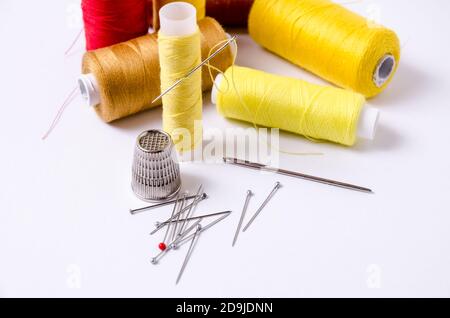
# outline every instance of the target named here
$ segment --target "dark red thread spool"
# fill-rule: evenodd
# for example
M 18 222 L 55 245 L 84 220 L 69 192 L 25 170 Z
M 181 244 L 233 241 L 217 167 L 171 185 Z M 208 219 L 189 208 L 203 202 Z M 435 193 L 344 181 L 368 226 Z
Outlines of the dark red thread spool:
M 254 0 L 206 0 L 206 15 L 214 18 L 220 23 L 225 26 L 243 27 L 247 26 L 248 17 L 251 7 L 253 4 Z
M 87 50 L 92 50 L 105 47 L 132 39 L 144 35 L 148 33 L 148 12 L 149 0 L 82 0 L 82 8 Z

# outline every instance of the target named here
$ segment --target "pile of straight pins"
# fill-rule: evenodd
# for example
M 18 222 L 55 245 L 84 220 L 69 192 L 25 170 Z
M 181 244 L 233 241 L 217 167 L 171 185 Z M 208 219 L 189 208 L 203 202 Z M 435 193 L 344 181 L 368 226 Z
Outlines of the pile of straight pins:
M 165 228 L 164 239 L 157 245 L 160 251 L 155 257 L 151 258 L 151 263 L 155 265 L 170 251 L 176 250 L 181 246 L 189 242 L 189 247 L 176 280 L 176 285 L 180 281 L 187 264 L 202 233 L 211 228 L 229 216 L 232 211 L 224 211 L 194 216 L 197 205 L 202 201 L 208 198 L 207 194 L 203 190 L 203 186 L 200 185 L 196 194 L 191 196 L 186 193 L 180 194 L 179 192 L 175 199 L 129 211 L 133 215 L 165 206 L 173 205 L 172 212 L 170 218 L 162 222 L 155 222 L 155 228 L 149 235 L 153 235 Z M 282 185 L 277 182 L 270 193 L 257 210 L 243 229 L 243 233 L 247 230 Z M 243 223 L 252 193 L 249 189 L 246 193 L 245 202 L 237 228 L 233 238 L 232 246 L 235 245 Z M 203 226 L 202 223 L 204 219 L 215 218 L 214 220 Z
M 189 242 L 190 244 L 181 268 L 176 280 L 176 285 L 180 280 L 191 256 L 195 246 L 202 233 L 216 225 L 230 215 L 232 211 L 224 211 L 208 214 L 193 216 L 197 206 L 200 202 L 208 198 L 207 194 L 203 190 L 203 186 L 200 185 L 196 194 L 191 196 L 186 193 L 179 193 L 175 199 L 158 204 L 132 210 L 129 211 L 133 215 L 147 211 L 156 209 L 164 206 L 173 205 L 172 212 L 170 218 L 162 222 L 155 222 L 155 228 L 149 235 L 153 235 L 165 228 L 165 234 L 163 239 L 158 246 L 161 252 L 151 259 L 151 263 L 156 265 L 169 251 L 175 250 L 179 247 Z M 215 218 L 214 220 L 204 225 L 201 223 L 206 219 Z

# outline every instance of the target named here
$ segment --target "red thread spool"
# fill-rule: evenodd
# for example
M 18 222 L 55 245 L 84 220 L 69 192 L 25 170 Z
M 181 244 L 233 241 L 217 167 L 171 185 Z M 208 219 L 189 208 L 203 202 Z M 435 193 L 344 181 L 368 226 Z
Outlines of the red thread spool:
M 82 0 L 82 8 L 86 41 L 86 46 L 87 50 L 93 50 L 133 39 L 137 37 L 142 36 L 148 33 L 148 11 L 149 0 Z
M 250 10 L 253 4 L 254 0 L 206 0 L 206 15 L 214 18 L 220 23 L 225 26 L 247 26 L 248 18 Z

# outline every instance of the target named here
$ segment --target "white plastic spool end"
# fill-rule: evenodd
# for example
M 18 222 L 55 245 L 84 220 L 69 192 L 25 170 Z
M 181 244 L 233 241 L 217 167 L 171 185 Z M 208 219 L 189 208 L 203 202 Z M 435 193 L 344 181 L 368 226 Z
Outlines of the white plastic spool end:
M 231 42 L 229 46 L 230 46 L 231 52 L 233 57 L 233 61 L 236 57 L 237 53 L 237 45 L 236 40 L 235 40 Z M 227 39 L 229 40 L 233 37 L 228 33 L 226 33 Z
M 368 106 L 364 106 L 361 112 L 358 124 L 357 131 L 357 137 L 363 139 L 369 140 L 373 140 L 375 137 L 379 120 L 380 114 L 380 110 Z
M 218 87 L 220 87 L 220 85 L 223 79 L 224 79 L 224 75 L 222 74 L 218 74 L 216 77 L 214 82 L 213 85 L 211 93 L 211 100 L 213 105 L 216 105 L 217 103 Z
M 357 131 L 357 137 L 362 139 L 373 140 L 375 136 L 377 129 L 380 114 L 379 110 L 368 106 L 364 106 L 361 112 L 358 124 Z M 211 95 L 211 100 L 214 105 L 217 105 L 218 88 L 223 80 L 224 78 L 223 74 L 217 74 L 212 90 Z
M 192 5 L 188 3 L 184 2 L 172 2 L 162 7 L 159 12 L 160 24 L 160 32 L 165 36 L 185 36 L 193 34 L 197 31 L 197 17 L 196 8 Z
M 84 74 L 80 75 L 77 81 L 81 95 L 86 101 L 88 106 L 95 106 L 99 104 L 100 102 L 100 94 L 98 88 L 98 84 L 96 79 L 94 75 L 90 73 L 86 74 Z

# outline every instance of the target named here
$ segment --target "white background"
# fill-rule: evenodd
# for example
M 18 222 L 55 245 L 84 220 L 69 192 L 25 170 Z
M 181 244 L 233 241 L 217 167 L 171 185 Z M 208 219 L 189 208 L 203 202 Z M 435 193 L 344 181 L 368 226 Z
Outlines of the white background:
M 155 109 L 108 126 L 78 97 L 67 110 L 60 124 L 45 142 L 40 139 L 66 96 L 74 87 L 84 48 L 83 39 L 77 43 L 70 56 L 65 57 L 64 52 L 82 27 L 79 17 L 79 1 L 25 1 L 1 0 L 0 5 L 1 116 L 0 261 L 0 296 L 42 296 L 81 297 L 85 296 L 204 297 L 355 296 L 359 297 L 406 296 L 450 296 L 450 154 L 449 55 L 450 5 L 449 1 L 360 1 L 345 5 L 360 14 L 378 16 L 381 23 L 397 31 L 402 43 L 402 58 L 399 70 L 387 91 L 368 103 L 382 111 L 381 125 L 375 142 L 359 142 L 353 149 L 331 144 L 315 144 L 299 136 L 282 135 L 281 147 L 308 152 L 322 152 L 322 156 L 281 156 L 281 167 L 372 187 L 377 194 L 368 195 L 299 180 L 222 165 L 182 164 L 183 188 L 192 191 L 202 182 L 211 198 L 199 206 L 198 213 L 230 209 L 235 211 L 227 220 L 202 235 L 180 284 L 174 284 L 187 248 L 173 253 L 155 267 L 148 262 L 157 253 L 156 244 L 162 238 L 148 236 L 154 221 L 168 218 L 170 208 L 137 216 L 128 214 L 128 208 L 144 206 L 130 190 L 130 173 L 135 137 L 143 130 L 161 126 L 161 109 Z M 238 64 L 321 83 L 320 79 L 263 50 L 246 35 L 240 35 Z M 247 232 L 241 234 L 235 249 L 231 244 L 247 188 L 255 192 L 247 215 L 252 214 L 278 179 L 284 186 Z M 204 123 L 207 128 L 236 127 L 236 123 L 221 119 L 205 95 Z

